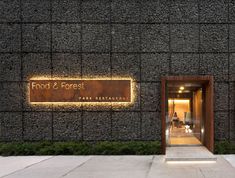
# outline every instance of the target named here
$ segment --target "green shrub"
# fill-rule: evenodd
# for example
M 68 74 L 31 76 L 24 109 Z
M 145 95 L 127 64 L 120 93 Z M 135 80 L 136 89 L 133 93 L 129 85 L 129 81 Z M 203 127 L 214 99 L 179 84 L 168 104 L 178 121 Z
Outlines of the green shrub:
M 161 146 L 158 141 L 140 141 L 118 142 L 112 142 L 104 141 L 95 143 L 79 142 L 53 142 L 45 141 L 43 142 L 22 142 L 0 143 L 0 155 L 4 156 L 17 155 L 144 155 L 157 154 L 161 154 L 160 148 Z
M 132 141 L 130 142 L 101 142 L 94 145 L 96 146 L 93 146 L 93 154 L 106 155 L 142 155 L 157 154 L 161 154 L 161 146 L 159 142 L 155 141 L 149 142 L 151 141 L 145 142 L 136 141 Z
M 226 140 L 224 141 L 219 141 L 215 142 L 215 154 L 235 154 L 235 144 L 230 142 Z

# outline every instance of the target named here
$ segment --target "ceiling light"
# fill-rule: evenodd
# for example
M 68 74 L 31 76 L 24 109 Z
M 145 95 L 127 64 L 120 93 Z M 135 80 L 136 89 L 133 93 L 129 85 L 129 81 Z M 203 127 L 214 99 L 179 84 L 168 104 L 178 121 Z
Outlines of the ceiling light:
M 184 87 L 182 86 L 181 85 L 180 90 L 184 90 Z

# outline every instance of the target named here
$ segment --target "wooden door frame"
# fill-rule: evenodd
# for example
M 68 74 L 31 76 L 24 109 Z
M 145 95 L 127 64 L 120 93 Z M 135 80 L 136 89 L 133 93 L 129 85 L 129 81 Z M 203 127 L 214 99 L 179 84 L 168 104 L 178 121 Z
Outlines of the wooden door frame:
M 162 154 L 165 154 L 166 150 L 166 138 L 165 134 L 166 126 L 166 120 L 165 116 L 166 110 L 166 84 L 168 81 L 191 82 L 205 82 L 206 84 L 206 96 L 205 101 L 207 112 L 205 113 L 206 117 L 205 124 L 205 137 L 203 145 L 209 150 L 214 153 L 214 81 L 213 76 L 166 76 L 161 78 L 161 122 L 162 130 L 161 134 L 162 134 L 161 138 Z

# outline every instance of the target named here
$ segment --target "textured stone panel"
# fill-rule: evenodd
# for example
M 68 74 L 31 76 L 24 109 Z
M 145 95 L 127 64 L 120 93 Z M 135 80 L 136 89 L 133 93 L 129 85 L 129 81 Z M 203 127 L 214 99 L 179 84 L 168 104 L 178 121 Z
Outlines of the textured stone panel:
M 87 24 L 82 26 L 82 51 L 85 52 L 109 52 L 110 50 L 110 25 L 106 24 L 96 24 L 90 25 L 92 24 Z
M 62 77 L 81 77 L 81 56 L 80 54 L 62 53 L 53 53 L 52 56 L 53 75 L 53 76 Z
M 80 14 L 81 6 L 80 7 L 81 2 L 80 1 L 82 0 L 62 0 L 64 1 L 58 0 L 53 0 L 52 3 L 52 21 L 61 22 L 80 22 L 81 16 L 80 18 Z
M 0 113 L 1 125 L 1 139 L 4 141 L 18 141 L 22 140 L 22 113 L 18 112 L 2 112 Z
M 140 55 L 136 54 L 113 54 L 111 59 L 112 61 L 112 76 L 115 77 L 132 77 L 135 81 L 139 81 L 140 79 Z
M 135 52 L 140 50 L 140 38 L 139 29 L 139 25 L 132 24 L 130 25 L 125 25 L 121 24 L 119 25 L 113 25 L 111 35 L 112 33 L 112 51 L 117 52 Z
M 123 0 L 113 0 L 111 3 L 111 10 L 112 8 L 111 17 L 111 21 L 114 22 L 139 22 L 140 16 L 140 1 L 138 0 L 127 0 L 129 1 Z
M 228 139 L 229 132 L 228 129 L 229 116 L 228 112 L 215 112 L 215 140 L 223 140 Z
M 0 21 L 3 22 L 17 22 L 15 21 L 19 22 L 20 20 L 20 0 L 2 0 L 0 3 Z
M 24 114 L 23 122 L 24 124 L 24 130 L 23 134 L 24 140 L 32 140 L 30 141 L 36 140 L 34 141 L 41 140 L 52 140 L 52 113 L 48 112 L 27 112 L 25 113 Z
M 149 24 L 147 25 L 142 25 L 141 28 L 141 48 L 143 52 L 152 52 L 165 51 L 169 51 L 169 29 L 168 25 L 159 25 L 153 24 L 155 25 Z
M 199 43 L 199 25 L 189 24 L 179 24 L 175 25 L 171 25 L 171 45 L 172 51 L 181 52 L 196 52 L 198 51 Z
M 121 103 L 117 105 L 118 104 L 113 104 L 112 106 L 112 110 L 115 111 L 140 111 L 140 83 L 134 82 L 132 84 L 133 90 L 133 94 L 132 92 L 133 98 L 133 103 L 132 103 L 129 105 L 124 105 Z
M 2 141 L 3 140 L 2 135 L 2 123 L 0 119 L 0 141 Z
M 108 22 L 110 18 L 110 1 L 108 0 L 83 0 L 82 3 L 82 21 L 87 22 Z
M 217 25 L 212 24 L 208 25 L 201 25 L 200 36 L 201 45 L 200 47 L 202 52 L 227 52 L 228 48 L 228 30 L 227 25 L 219 24 L 221 25 L 215 24 Z
M 110 111 L 112 107 L 112 104 L 110 103 L 105 104 L 101 105 L 98 105 L 94 103 L 85 104 L 81 103 L 82 107 L 83 108 L 79 108 L 82 109 L 84 111 L 99 111 L 97 112 L 104 111 Z
M 53 118 L 53 139 L 56 140 L 63 140 L 67 141 L 72 140 L 81 140 L 82 136 L 82 128 L 81 117 L 81 113 L 79 112 L 70 112 L 72 113 L 66 112 L 56 112 L 58 113 L 54 113 Z
M 141 83 L 141 98 L 142 110 L 145 111 L 160 111 L 160 83 Z
M 18 24 L 0 24 L 0 52 L 19 52 L 20 50 L 20 33 L 21 35 L 20 29 L 20 25 Z
M 214 54 L 210 53 L 212 54 L 202 54 L 200 57 L 200 68 L 199 72 L 202 74 L 209 75 L 213 75 L 216 81 L 228 81 L 228 55 L 226 54 Z
M 198 22 L 199 11 L 198 8 L 198 1 L 192 0 L 183 0 L 185 1 L 179 0 L 175 0 L 173 1 L 169 1 L 171 2 L 170 7 L 170 21 L 173 22 L 178 22 L 176 23 L 185 22 Z
M 67 103 L 65 104 L 60 105 L 62 104 L 55 105 L 54 103 L 53 107 L 53 111 L 59 112 L 63 111 L 64 112 L 79 111 L 83 110 L 81 109 L 86 110 L 82 108 L 82 103 L 71 104 Z
M 229 102 L 230 108 L 228 109 L 235 111 L 235 82 L 230 82 L 229 85 L 229 101 L 230 103 Z
M 235 1 L 233 0 L 229 0 L 229 21 L 231 22 L 235 22 Z
M 227 16 L 228 18 L 228 5 L 227 0 L 204 0 L 200 1 L 200 21 L 203 22 L 226 22 L 228 21 Z
M 229 61 L 230 59 L 229 64 L 230 64 L 229 67 L 229 76 L 230 74 L 229 79 L 231 81 L 235 81 L 235 53 L 231 53 L 229 59 L 230 57 Z
M 142 112 L 142 140 L 161 140 L 161 122 L 160 113 L 158 112 Z
M 136 140 L 140 139 L 140 128 L 141 124 L 140 113 L 136 112 L 116 112 L 112 113 L 112 136 L 114 140 Z
M 235 111 L 231 111 L 230 114 L 230 140 L 235 141 Z
M 169 56 L 170 55 L 161 53 L 162 54 L 155 53 L 157 54 L 142 54 L 141 57 L 141 80 L 144 81 L 159 81 L 161 80 L 161 76 L 164 76 L 168 74 L 169 72 Z
M 111 136 L 111 116 L 109 112 L 84 112 L 83 116 L 82 114 L 83 120 L 83 139 L 86 140 L 109 140 Z
M 229 94 L 228 95 L 229 90 L 228 85 L 227 83 L 215 83 L 215 88 L 214 92 L 215 90 L 214 102 L 215 100 L 214 105 L 214 109 L 215 111 L 226 110 L 226 112 L 229 108 L 228 107 L 229 102 L 228 98 Z
M 21 79 L 21 64 L 20 55 L 18 54 L 0 54 L 0 81 L 20 81 Z
M 39 51 L 44 52 L 48 52 L 50 51 L 51 41 L 51 34 L 50 25 L 46 24 L 24 24 L 23 26 L 23 30 L 22 35 L 23 41 L 22 50 L 28 52 L 37 52 Z
M 22 92 L 21 84 L 20 83 L 16 83 L 9 82 L 5 83 L 0 83 L 0 96 L 1 100 L 0 105 L 0 111 L 19 111 L 21 110 Z
M 37 76 L 50 76 L 51 74 L 51 65 L 50 54 L 40 53 L 27 53 L 29 54 L 24 54 L 22 59 L 23 61 L 23 76 L 24 80 L 28 80 L 30 77 Z
M 25 82 L 22 84 L 23 90 L 22 88 L 23 92 L 23 104 L 22 102 L 23 107 L 23 111 L 51 111 L 52 109 L 52 104 L 47 104 L 43 105 L 39 104 L 38 106 L 38 104 L 34 105 L 36 104 L 31 104 L 29 100 L 29 96 L 30 86 L 29 82 Z
M 169 54 L 141 54 L 141 63 L 138 55 L 130 52 L 157 52 L 161 51 L 168 52 L 169 29 L 166 24 L 150 24 L 161 22 L 165 23 L 169 20 L 174 23 L 197 23 L 198 17 L 198 1 L 188 0 L 183 1 L 151 0 L 142 1 L 138 0 L 125 1 L 121 0 L 66 0 L 62 1 L 56 0 L 48 1 L 22 0 L 22 14 L 23 22 L 33 22 L 23 24 L 22 39 L 23 52 L 50 52 L 51 40 L 50 24 L 40 22 L 50 22 L 52 16 L 53 26 L 53 50 L 59 53 L 52 53 L 52 61 L 49 53 L 22 53 L 23 80 L 27 80 L 32 76 L 51 76 L 49 75 L 68 77 L 80 77 L 81 73 L 85 76 L 133 76 L 139 83 L 135 83 L 137 96 L 134 105 L 121 107 L 109 106 L 100 107 L 94 106 L 53 106 L 54 114 L 54 138 L 60 140 L 78 140 L 82 138 L 81 132 L 84 128 L 84 139 L 89 140 L 109 140 L 113 138 L 117 140 L 133 140 L 144 139 L 149 140 L 160 139 L 161 133 L 160 118 L 160 104 L 160 83 L 154 83 L 162 76 L 171 74 L 176 75 L 213 75 L 215 79 L 215 139 L 230 138 L 235 141 L 234 87 L 235 75 L 235 47 L 235 24 L 201 24 L 201 52 L 228 52 L 228 25 L 230 34 L 229 39 L 230 60 L 228 62 L 228 54 L 210 53 L 201 53 L 199 70 L 198 54 L 182 53 L 172 53 L 171 60 L 172 71 L 169 71 Z M 28 100 L 28 83 L 8 82 L 21 80 L 21 67 L 20 54 L 15 52 L 21 52 L 21 24 L 7 23 L 1 23 L 0 28 L 0 77 L 0 96 L 1 100 L 0 109 L 1 127 L 0 132 L 3 140 L 22 140 L 22 104 L 24 113 L 24 139 L 29 140 L 52 140 L 52 105 L 29 105 Z M 201 22 L 216 23 L 226 23 L 229 11 L 230 22 L 235 22 L 235 4 L 233 0 L 200 0 Z M 172 50 L 178 52 L 197 52 L 198 40 L 198 24 L 191 25 L 187 24 L 181 25 L 171 25 Z M 0 4 L 0 22 L 20 22 L 20 0 L 13 0 L 9 1 L 3 0 Z M 100 52 L 109 52 L 109 30 L 110 26 L 98 22 L 109 22 L 109 20 L 119 23 L 111 24 L 112 48 L 113 52 L 125 52 L 129 54 L 113 54 L 110 59 L 109 55 Z M 79 112 L 82 108 L 85 112 L 83 120 L 85 124 L 81 126 L 82 120 Z M 85 52 L 98 52 L 91 54 L 85 53 L 81 59 L 81 43 Z M 85 22 L 83 28 L 78 24 L 60 22 L 81 22 Z M 118 24 L 131 22 L 136 23 L 140 22 L 149 24 Z M 144 112 L 140 119 L 140 106 Z M 230 2 L 230 8 L 228 12 L 227 2 Z M 113 124 L 110 116 L 113 111 Z M 83 44 L 79 37 L 83 37 Z M 78 111 L 76 112 L 63 112 L 65 111 Z M 87 25 L 93 22 L 97 24 Z M 110 126 L 113 125 L 113 133 Z M 82 35 L 80 30 L 84 30 Z
M 140 9 L 141 13 L 140 18 L 141 22 L 168 22 L 168 18 L 169 8 L 168 6 L 169 2 L 164 0 L 147 0 L 143 1 L 140 1 Z
M 110 63 L 110 58 L 109 54 L 83 54 L 82 61 L 82 73 L 83 77 L 98 77 L 96 76 L 110 77 L 110 70 L 111 72 Z
M 170 72 L 174 74 L 172 75 L 196 75 L 198 74 L 199 66 L 199 54 L 185 53 L 173 53 L 171 56 L 171 61 L 172 63 L 171 65 L 172 71 Z
M 40 0 L 40 2 L 37 0 L 22 0 L 22 15 L 23 21 L 28 22 L 46 22 L 50 21 L 50 1 L 46 0 Z
M 81 51 L 81 37 L 80 39 L 81 28 L 79 24 L 56 24 L 52 26 L 52 47 L 53 51 L 67 52 L 77 52 Z
M 231 24 L 230 26 L 229 24 L 229 29 L 230 27 L 229 32 L 229 51 L 231 52 L 235 52 L 235 24 Z

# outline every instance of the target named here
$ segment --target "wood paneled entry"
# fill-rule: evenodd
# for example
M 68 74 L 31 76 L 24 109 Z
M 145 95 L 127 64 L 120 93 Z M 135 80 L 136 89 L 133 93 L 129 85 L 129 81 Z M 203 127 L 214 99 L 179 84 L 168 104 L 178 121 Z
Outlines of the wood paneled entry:
M 202 109 L 203 127 L 202 132 L 203 132 L 201 140 L 202 145 L 204 145 L 209 151 L 213 152 L 214 150 L 214 111 L 213 107 L 214 97 L 214 89 L 213 85 L 214 81 L 212 76 L 165 76 L 167 77 L 162 77 L 161 82 L 161 110 L 162 132 L 162 153 L 165 154 L 167 144 L 166 143 L 166 131 L 167 125 L 166 121 L 168 116 L 168 93 L 168 88 L 169 84 L 177 85 L 179 84 L 188 83 L 199 84 L 204 87 L 203 88 L 203 105 Z M 187 93 L 183 93 L 180 95 L 187 95 Z

